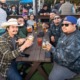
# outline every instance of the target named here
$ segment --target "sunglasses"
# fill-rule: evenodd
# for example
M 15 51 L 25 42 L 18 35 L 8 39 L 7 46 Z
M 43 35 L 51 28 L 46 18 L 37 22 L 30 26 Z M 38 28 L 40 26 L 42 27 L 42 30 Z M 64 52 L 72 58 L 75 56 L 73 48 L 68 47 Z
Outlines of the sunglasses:
M 61 18 L 59 17 L 55 17 L 54 20 L 59 19 Z
M 68 27 L 71 23 L 67 24 L 63 24 L 60 26 L 63 26 Z

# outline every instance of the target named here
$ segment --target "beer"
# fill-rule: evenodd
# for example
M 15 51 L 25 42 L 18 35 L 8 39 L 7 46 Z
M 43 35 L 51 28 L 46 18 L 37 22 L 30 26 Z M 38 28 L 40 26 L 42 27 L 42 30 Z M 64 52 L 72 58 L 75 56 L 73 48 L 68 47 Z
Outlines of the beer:
M 45 51 L 46 47 L 46 43 L 44 41 L 42 44 L 42 49 L 44 49 Z
M 32 32 L 32 26 L 27 26 L 27 30 L 28 32 Z
M 42 27 L 44 32 L 46 33 L 47 30 L 46 27 Z
M 33 35 L 29 35 L 27 39 L 33 41 L 34 37 Z
M 35 25 L 34 30 L 36 33 L 37 31 L 37 27 Z
M 38 27 L 37 26 L 36 21 L 35 23 L 34 21 L 34 26 Z
M 34 31 L 37 32 L 37 25 L 35 21 L 34 26 Z

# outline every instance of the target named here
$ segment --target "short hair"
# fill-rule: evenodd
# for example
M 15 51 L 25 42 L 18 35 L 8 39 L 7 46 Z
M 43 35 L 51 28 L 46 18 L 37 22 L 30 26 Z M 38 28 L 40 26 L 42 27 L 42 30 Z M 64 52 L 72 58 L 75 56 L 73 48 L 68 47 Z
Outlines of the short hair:
M 43 8 L 47 6 L 48 8 L 48 6 L 49 5 L 45 4 L 44 3 Z
M 58 15 L 60 15 L 58 11 L 59 10 L 53 9 L 52 10 L 50 13 L 54 13 Z

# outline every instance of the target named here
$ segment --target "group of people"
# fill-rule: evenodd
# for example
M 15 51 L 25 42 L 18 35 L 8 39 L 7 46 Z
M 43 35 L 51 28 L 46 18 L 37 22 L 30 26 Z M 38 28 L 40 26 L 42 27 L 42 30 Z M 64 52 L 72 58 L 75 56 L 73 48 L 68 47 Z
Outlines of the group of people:
M 80 73 L 80 40 L 80 36 L 79 34 L 80 32 L 77 27 L 77 18 L 73 16 L 65 16 L 65 17 L 63 20 L 57 12 L 53 10 L 53 11 L 50 12 L 50 17 L 49 24 L 45 23 L 46 22 L 42 23 L 42 27 L 46 27 L 48 30 L 49 35 L 50 43 L 46 44 L 46 51 L 47 51 L 53 55 L 53 68 L 50 73 L 49 76 L 49 80 L 64 80 L 73 78 L 75 76 Z M 24 27 L 28 25 L 35 27 L 34 26 L 35 21 L 34 19 L 34 15 L 31 15 L 29 21 L 27 17 L 24 13 L 22 16 L 17 19 L 13 18 L 10 19 L 6 21 L 0 23 L 0 27 L 3 27 L 1 28 L 6 30 L 5 31 L 0 37 L 0 79 L 2 80 L 6 80 L 7 77 L 7 80 L 24 80 L 23 76 L 22 76 L 18 70 L 17 65 L 20 64 L 24 65 L 25 62 L 20 62 L 16 61 L 16 58 L 20 56 L 25 56 L 24 50 L 31 46 L 33 44 L 33 40 L 27 39 L 27 33 L 28 35 L 27 28 L 28 27 Z M 0 10 L 2 10 L 1 7 Z M 27 66 L 26 67 L 27 69 Z

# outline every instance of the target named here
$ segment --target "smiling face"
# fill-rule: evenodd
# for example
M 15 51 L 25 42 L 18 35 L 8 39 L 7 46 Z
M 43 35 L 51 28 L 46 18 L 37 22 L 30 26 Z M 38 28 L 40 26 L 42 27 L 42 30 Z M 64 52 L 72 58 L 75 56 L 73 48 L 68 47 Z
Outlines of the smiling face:
M 60 24 L 61 20 L 60 16 L 55 16 L 57 17 L 54 17 L 53 21 L 56 26 Z
M 34 20 L 34 15 L 30 15 L 30 20 Z
M 62 31 L 65 33 L 71 33 L 75 31 L 76 29 L 76 24 L 72 24 L 71 22 L 67 21 L 63 21 L 62 26 Z
M 17 34 L 18 30 L 18 27 L 15 25 L 10 25 L 7 29 L 8 32 L 11 37 L 12 37 Z
M 18 24 L 22 26 L 24 26 L 25 23 L 23 18 L 18 18 Z
M 50 13 L 50 19 L 52 20 L 56 14 L 54 13 Z

